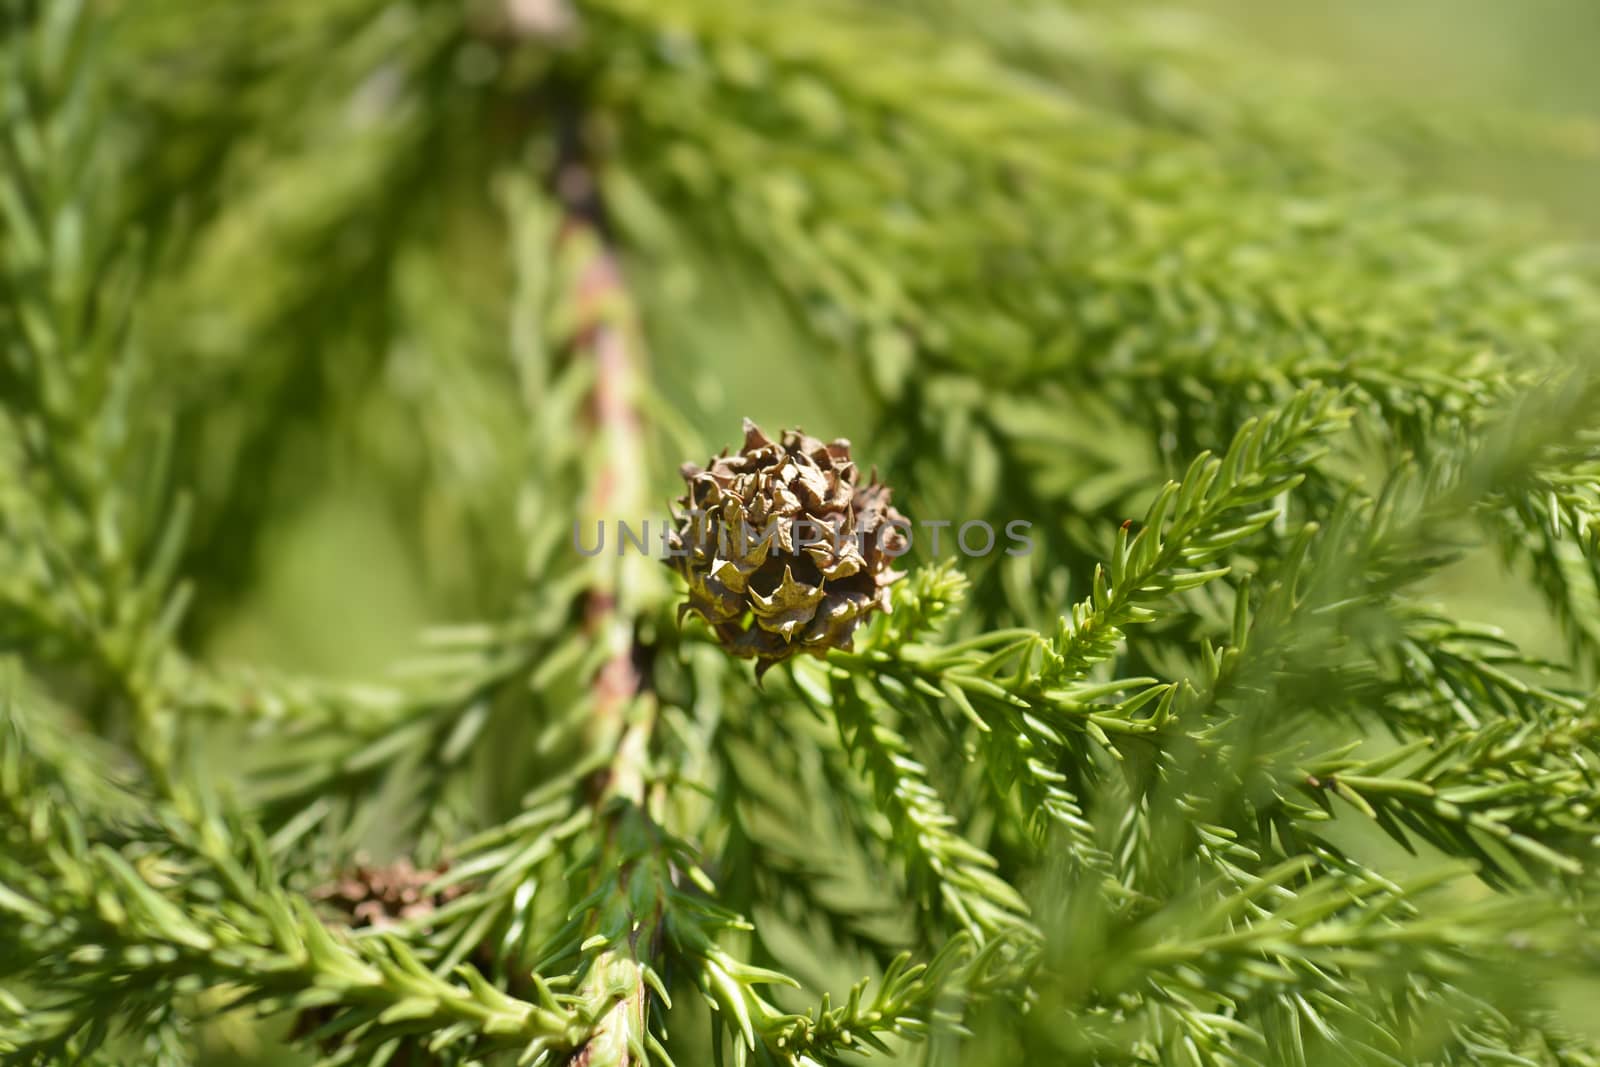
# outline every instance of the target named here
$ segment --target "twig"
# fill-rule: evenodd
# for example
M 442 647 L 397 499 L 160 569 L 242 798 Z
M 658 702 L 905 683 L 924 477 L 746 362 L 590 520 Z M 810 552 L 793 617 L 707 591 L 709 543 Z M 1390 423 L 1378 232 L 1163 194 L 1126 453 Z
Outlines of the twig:
M 593 360 L 595 377 L 590 409 L 592 444 L 599 461 L 586 506 L 591 520 L 641 513 L 643 498 L 643 444 L 634 395 L 641 354 L 634 314 L 616 253 L 608 240 L 598 182 L 584 153 L 577 114 L 568 108 L 561 117 L 561 153 L 554 184 L 565 215 L 557 238 L 557 255 L 574 266 L 574 313 L 573 358 Z M 617 898 L 632 897 L 627 888 L 641 861 L 636 842 L 655 839 L 654 825 L 647 811 L 646 769 L 654 716 L 651 701 L 640 698 L 642 679 L 635 662 L 636 560 L 598 558 L 585 609 L 585 629 L 607 652 L 593 680 L 589 730 L 591 744 L 612 747 L 613 756 L 596 787 L 593 803 L 603 822 L 601 870 L 616 870 Z M 643 1051 L 649 1007 L 645 970 L 659 935 L 664 902 L 659 892 L 647 915 L 625 914 L 622 921 L 629 933 L 596 956 L 587 983 L 596 991 L 619 990 L 622 994 L 597 1022 L 592 1036 L 570 1059 L 574 1067 L 605 1063 L 624 1067 Z M 596 921 L 603 921 L 603 907 L 596 911 Z

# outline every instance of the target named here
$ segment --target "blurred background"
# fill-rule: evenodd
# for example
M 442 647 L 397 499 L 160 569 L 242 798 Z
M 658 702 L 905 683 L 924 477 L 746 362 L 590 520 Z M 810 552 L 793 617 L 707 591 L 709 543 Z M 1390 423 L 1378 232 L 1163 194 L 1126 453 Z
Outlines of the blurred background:
M 281 419 L 293 432 L 245 503 L 262 522 L 233 587 L 203 591 L 212 654 L 343 677 L 365 677 L 409 650 L 420 625 L 489 611 L 481 580 L 515 561 L 477 559 L 482 541 L 469 524 L 495 521 L 495 493 L 510 485 L 510 456 L 496 451 L 520 432 L 488 398 L 454 394 L 429 366 L 430 352 L 474 353 L 491 360 L 500 344 L 496 288 L 505 284 L 492 219 L 470 217 L 450 231 L 449 277 L 430 277 L 434 265 L 401 259 L 397 282 L 401 308 L 415 314 L 418 331 L 381 356 L 382 392 L 364 395 L 360 412 L 343 408 L 336 380 L 289 395 Z M 1583 0 L 1350 0 L 1335 5 L 1269 0 L 1190 0 L 1184 3 L 1128 6 L 1173 42 L 1222 39 L 1238 49 L 1239 64 L 1220 61 L 1209 71 L 1150 63 L 1136 91 L 1195 109 L 1197 123 L 1210 103 L 1204 78 L 1260 80 L 1264 107 L 1284 71 L 1361 96 L 1404 99 L 1414 108 L 1463 118 L 1530 111 L 1600 119 L 1600 7 Z M 733 443 L 745 414 L 770 427 L 799 424 L 824 437 L 866 434 L 868 413 L 856 393 L 814 373 L 810 344 L 783 306 L 726 264 L 704 263 L 692 275 L 675 263 L 659 274 L 641 263 L 630 279 L 643 303 L 653 377 L 669 399 L 693 416 L 699 439 L 713 448 Z M 1409 161 L 1439 189 L 1504 197 L 1539 216 L 1557 236 L 1579 242 L 1600 236 L 1600 147 L 1568 156 L 1501 145 L 1489 151 L 1420 137 Z M 1484 562 L 1453 574 L 1442 592 L 1473 617 L 1507 617 L 1555 637 L 1546 612 Z M 435 204 L 396 209 L 385 223 L 432 242 L 439 222 Z M 223 277 L 213 316 L 247 319 L 255 293 L 231 292 Z M 310 181 L 339 181 L 336 158 L 308 161 Z M 661 456 L 659 504 L 665 510 L 674 466 L 685 456 Z M 306 314 L 346 311 L 341 293 L 327 293 Z M 429 425 L 446 434 L 471 425 L 475 437 L 437 440 Z M 440 480 L 451 483 L 449 498 L 425 490 Z M 433 398 L 464 408 L 428 413 Z M 451 190 L 434 188 L 423 195 L 441 203 Z M 461 508 L 481 488 L 481 507 Z M 471 81 L 470 56 L 460 76 Z

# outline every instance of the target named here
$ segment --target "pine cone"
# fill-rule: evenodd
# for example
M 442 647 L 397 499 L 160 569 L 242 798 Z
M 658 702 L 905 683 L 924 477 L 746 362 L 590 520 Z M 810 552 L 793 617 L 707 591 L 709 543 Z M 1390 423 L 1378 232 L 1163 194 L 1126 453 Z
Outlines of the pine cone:
M 332 905 L 348 925 L 382 927 L 401 921 L 425 918 L 440 906 L 460 895 L 465 889 L 458 883 L 448 886 L 438 894 L 425 894 L 422 890 L 450 869 L 447 861 L 431 868 L 417 868 L 404 856 L 386 866 L 373 866 L 359 862 L 334 882 L 312 891 L 311 898 Z
M 678 613 L 696 612 L 710 624 L 724 647 L 737 656 L 756 659 L 758 677 L 774 664 L 803 649 L 821 657 L 830 648 L 850 649 L 855 628 L 876 609 L 890 610 L 889 585 L 904 575 L 889 566 L 907 548 L 906 521 L 890 504 L 890 490 L 873 476 L 861 486 L 847 439 L 826 444 L 797 430 L 784 432 L 778 445 L 746 418 L 742 451 L 730 457 L 726 449 L 705 468 L 686 463 L 680 470 L 689 490 L 677 503 L 684 514 L 677 518 L 666 561 L 686 578 L 690 596 Z
M 334 881 L 311 890 L 309 897 L 331 912 L 323 921 L 335 920 L 353 928 L 391 926 L 403 921 L 424 919 L 468 889 L 457 882 L 432 895 L 424 892 L 427 886 L 449 870 L 448 860 L 429 868 L 419 868 L 404 856 L 387 865 L 376 867 L 358 858 L 354 866 L 340 873 Z M 308 1007 L 299 1013 L 290 1031 L 291 1040 L 308 1040 L 346 1011 L 339 1004 Z M 424 1038 L 406 1036 L 388 1061 L 389 1067 L 409 1067 L 441 1062 L 425 1048 Z M 323 1053 L 334 1053 L 341 1035 L 338 1030 L 317 1042 Z M 487 970 L 484 945 L 478 945 L 475 954 L 482 968 Z

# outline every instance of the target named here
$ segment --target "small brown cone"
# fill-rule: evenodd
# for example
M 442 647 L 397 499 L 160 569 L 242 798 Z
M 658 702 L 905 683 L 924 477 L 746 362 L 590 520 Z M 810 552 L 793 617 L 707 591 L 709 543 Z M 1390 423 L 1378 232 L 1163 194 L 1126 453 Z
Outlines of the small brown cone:
M 351 927 L 383 927 L 407 920 L 425 919 L 438 907 L 460 895 L 465 889 L 458 883 L 449 885 L 437 894 L 427 894 L 423 890 L 449 870 L 448 862 L 429 868 L 417 868 L 406 858 L 402 857 L 389 865 L 375 866 L 361 862 L 339 875 L 334 882 L 317 888 L 310 894 L 313 899 L 328 905 Z
M 776 443 L 746 418 L 742 450 L 714 457 L 706 468 L 687 463 L 680 469 L 687 486 L 666 562 L 685 577 L 689 596 L 679 614 L 699 613 L 730 653 L 757 660 L 757 675 L 802 650 L 820 656 L 832 648 L 850 649 L 856 627 L 876 610 L 890 610 L 889 585 L 904 575 L 890 566 L 906 549 L 909 524 L 890 504 L 890 489 L 873 478 L 863 486 L 846 439 L 825 443 L 795 430 L 784 432 Z

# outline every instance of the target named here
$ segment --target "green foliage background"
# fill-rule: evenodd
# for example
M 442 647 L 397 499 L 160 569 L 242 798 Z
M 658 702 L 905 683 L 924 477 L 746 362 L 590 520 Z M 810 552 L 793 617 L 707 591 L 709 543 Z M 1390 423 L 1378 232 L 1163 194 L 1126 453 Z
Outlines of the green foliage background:
M 118 2 L 0 0 L 0 654 L 0 1060 L 9 1063 L 857 1063 L 1595 1063 L 1596 655 L 1600 648 L 1600 384 L 1593 367 L 1600 215 L 1600 15 L 1580 1 L 1350 3 L 889 0 L 763 4 L 730 0 Z M 919 565 L 858 647 L 753 679 L 693 622 L 679 629 L 664 568 L 572 553 L 570 527 L 619 468 L 642 478 L 621 517 L 659 517 L 677 491 L 676 465 L 736 442 L 740 417 L 852 439 L 910 516 L 1033 520 L 1038 552 L 1024 559 L 910 558 Z M 357 861 L 448 861 L 462 894 L 425 919 L 351 930 L 317 893 Z M 622 452 L 593 420 L 587 312 L 626 336 L 640 449 Z M 595 690 L 613 648 L 584 619 L 599 593 L 643 669 L 643 691 L 617 709 Z M 553 177 L 576 158 L 597 184 L 606 225 L 594 228 Z M 625 281 L 584 312 L 582 272 L 614 254 Z

